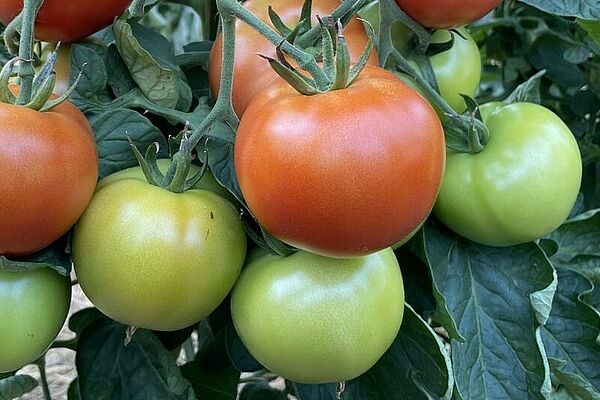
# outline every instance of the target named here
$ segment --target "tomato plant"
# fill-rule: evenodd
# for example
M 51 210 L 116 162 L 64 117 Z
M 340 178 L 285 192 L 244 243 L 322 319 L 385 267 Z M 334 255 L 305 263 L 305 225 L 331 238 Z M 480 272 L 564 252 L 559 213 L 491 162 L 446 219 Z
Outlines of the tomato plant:
M 71 297 L 71 288 L 70 281 L 49 268 L 42 268 L 31 271 L 15 272 L 0 270 L 0 319 L 3 327 L 0 331 L 0 372 L 8 372 L 18 369 L 35 360 L 48 348 L 59 332 L 67 316 Z
M 115 17 L 121 15 L 127 8 L 132 0 L 111 0 L 91 3 L 67 2 L 56 0 L 45 0 L 36 20 L 36 38 L 48 42 L 56 42 L 60 41 L 69 43 L 78 41 L 98 31 L 111 23 Z M 23 7 L 23 0 L 0 0 L 0 22 L 6 25 L 12 21 L 21 11 Z
M 232 98 L 234 109 L 239 117 L 243 115 L 251 100 L 278 78 L 276 74 L 265 60 L 257 55 L 275 57 L 275 50 L 271 43 L 245 24 L 236 24 L 236 38 L 235 69 Z M 352 60 L 356 61 L 367 44 L 367 35 L 361 23 L 354 19 L 346 26 L 344 31 L 348 41 Z M 222 37 L 218 35 L 211 50 L 211 55 L 209 61 L 209 73 L 210 87 L 214 97 L 218 96 L 220 76 L 222 67 Z M 303 2 L 302 0 L 287 0 L 273 7 L 284 22 L 291 25 L 297 22 Z M 244 6 L 265 22 L 269 21 L 268 8 L 271 4 L 266 0 L 251 0 L 244 2 Z M 315 0 L 312 5 L 313 22 L 316 22 L 316 16 L 326 16 L 339 5 L 337 0 Z M 370 58 L 370 63 L 377 66 L 377 57 L 374 52 Z
M 460 154 L 449 152 L 444 180 L 435 208 L 436 215 L 454 231 L 476 242 L 496 246 L 510 246 L 536 240 L 553 231 L 565 221 L 572 209 L 578 194 L 581 182 L 581 159 L 577 143 L 568 127 L 552 112 L 538 105 L 527 103 L 505 105 L 492 104 L 482 107 L 486 123 L 490 130 L 490 141 L 481 153 L 475 154 Z M 492 113 L 488 108 L 496 108 Z
M 272 371 L 296 382 L 311 383 L 337 382 L 351 379 L 369 370 L 390 346 L 397 334 L 402 320 L 404 305 L 404 292 L 402 276 L 393 252 L 388 249 L 363 258 L 353 259 L 331 259 L 304 252 L 299 252 L 287 258 L 269 255 L 259 258 L 246 267 L 232 294 L 232 315 L 234 324 L 242 340 L 252 354 L 264 365 Z
M 399 7 L 414 19 L 424 26 L 431 28 L 445 28 L 456 27 L 472 23 L 491 11 L 500 4 L 501 0 L 463 0 L 459 1 L 449 0 L 395 0 Z
M 3 195 L 0 199 L 0 218 L 3 222 L 0 228 L 0 254 L 10 256 L 26 255 L 45 248 L 63 235 L 72 227 L 83 212 L 93 194 L 98 174 L 98 161 L 94 138 L 88 122 L 80 111 L 70 103 L 64 102 L 49 112 L 41 112 L 10 104 L 0 104 L 0 120 L 4 122 L 0 134 L 3 144 L 0 148 L 0 170 L 12 172 L 0 174 L 0 184 L 3 188 Z
M 233 286 L 240 272 L 246 252 L 246 239 L 237 210 L 228 201 L 210 191 L 193 189 L 184 193 L 173 193 L 136 178 L 118 178 L 98 190 L 75 229 L 72 242 L 73 260 L 79 283 L 86 294 L 101 311 L 118 321 L 138 327 L 165 331 L 184 328 L 206 317 L 221 303 Z
M 438 118 L 429 104 L 416 92 L 388 72 L 376 67 L 367 67 L 350 87 L 312 96 L 302 96 L 287 84 L 275 85 L 265 91 L 251 103 L 243 117 L 237 134 L 235 150 L 235 165 L 241 189 L 250 209 L 264 227 L 276 237 L 293 246 L 325 255 L 346 257 L 368 254 L 390 246 L 412 233 L 428 215 L 439 189 L 444 167 L 444 140 Z
M 327 0 L 302 1 L 231 0 L 133 1 L 128 11 L 95 36 L 74 44 L 50 71 L 54 57 L 32 40 L 39 0 L 23 0 L 23 20 L 5 28 L 0 48 L 0 184 L 0 330 L 0 372 L 34 361 L 35 365 L 0 374 L 0 398 L 104 399 L 109 398 L 261 400 L 268 399 L 326 400 L 403 399 L 535 400 L 600 399 L 600 268 L 600 64 L 599 10 L 594 1 L 511 0 L 490 2 L 412 1 L 379 0 L 375 2 Z M 84 175 L 97 152 L 99 184 L 82 174 L 74 186 L 95 195 L 78 223 L 26 252 L 2 251 L 17 238 L 33 240 L 59 211 L 70 199 L 72 164 Z M 65 59 L 76 86 L 68 98 L 86 117 L 94 136 L 85 128 L 93 153 L 79 148 L 71 121 L 51 96 Z M 42 354 L 59 328 L 68 299 L 68 280 L 60 281 L 52 269 L 67 275 L 74 264 L 74 299 L 68 325 L 74 336 L 54 341 L 47 355 Z M 61 32 L 77 28 L 91 5 L 74 2 L 60 12 L 76 9 L 80 18 L 60 19 Z M 54 0 L 46 0 L 39 26 L 55 21 L 47 17 Z M 357 14 L 373 23 L 374 41 L 368 41 L 369 25 L 355 19 Z M 94 305 L 77 312 L 84 299 L 83 289 Z M 23 231 L 5 225 L 28 219 Z M 29 291 L 24 284 L 39 276 L 40 284 Z M 110 1 L 92 8 L 99 17 Z M 19 137 L 22 151 L 16 153 L 12 137 Z M 58 155 L 41 146 L 53 142 Z M 200 163 L 209 169 L 200 181 Z M 7 80 L 21 88 L 8 92 Z M 77 155 L 81 158 L 67 167 L 64 163 Z

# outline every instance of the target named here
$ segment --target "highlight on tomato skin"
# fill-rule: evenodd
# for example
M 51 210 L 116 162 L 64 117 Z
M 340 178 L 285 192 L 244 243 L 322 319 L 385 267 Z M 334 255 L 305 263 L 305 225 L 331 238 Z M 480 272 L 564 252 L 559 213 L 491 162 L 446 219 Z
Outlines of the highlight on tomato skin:
M 235 65 L 232 100 L 235 112 L 239 117 L 243 115 L 251 100 L 272 83 L 281 80 L 266 61 L 258 55 L 276 58 L 275 46 L 243 22 L 237 22 L 236 27 L 236 38 Z M 271 4 L 274 10 L 289 27 L 296 25 L 305 0 L 287 0 L 283 2 L 273 2 L 269 0 L 248 0 L 243 3 L 245 8 L 252 12 L 264 22 L 271 25 L 268 13 L 268 8 Z M 368 39 L 366 31 L 362 23 L 355 18 L 345 26 L 344 31 L 352 61 L 356 62 L 366 46 Z M 209 83 L 213 97 L 218 97 L 222 65 L 222 35 L 218 34 L 211 50 L 209 61 Z M 326 16 L 339 6 L 340 0 L 313 0 L 312 5 L 313 25 L 317 23 L 316 16 Z M 369 65 L 378 66 L 377 54 L 374 49 L 368 61 Z
M 501 3 L 501 0 L 399 0 L 395 0 L 398 6 L 412 18 L 425 27 L 438 29 L 451 28 L 467 25 L 481 18 L 490 12 Z
M 55 43 L 60 41 L 67 43 L 77 42 L 111 24 L 115 17 L 122 15 L 131 4 L 132 0 L 73 1 L 53 0 L 45 0 L 36 20 L 35 31 L 35 36 L 38 40 Z M 0 22 L 5 25 L 9 24 L 21 11 L 23 6 L 23 0 L 0 0 Z
M 267 231 L 284 242 L 301 249 L 330 257 L 353 257 L 367 255 L 393 245 L 413 233 L 427 217 L 433 206 L 442 180 L 445 161 L 445 141 L 441 124 L 433 108 L 420 95 L 389 72 L 377 67 L 367 66 L 352 85 L 348 88 L 311 96 L 300 95 L 286 83 L 272 85 L 253 100 L 240 122 L 235 145 L 235 166 L 241 190 L 252 213 Z

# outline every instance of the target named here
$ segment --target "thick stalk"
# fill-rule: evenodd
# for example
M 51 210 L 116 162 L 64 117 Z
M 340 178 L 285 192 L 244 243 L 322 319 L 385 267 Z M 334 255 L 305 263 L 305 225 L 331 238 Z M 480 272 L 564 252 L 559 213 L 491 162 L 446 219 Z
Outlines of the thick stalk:
M 312 46 L 314 42 L 318 39 L 321 34 L 320 26 L 318 24 L 313 27 L 307 32 L 297 39 L 295 43 L 300 47 L 304 48 Z M 333 11 L 331 15 L 335 21 L 342 18 L 345 15 L 358 3 L 365 0 L 345 0 Z M 323 15 L 318 17 L 324 17 Z
M 46 364 L 45 359 L 45 354 L 44 354 L 37 360 L 36 361 L 36 366 L 37 364 L 39 370 L 42 383 L 42 388 L 45 400 L 52 400 L 52 398 L 50 392 L 45 368 Z
M 28 104 L 31 100 L 32 94 L 33 82 L 35 75 L 35 70 L 33 66 L 33 56 L 34 28 L 35 20 L 44 0 L 24 0 L 24 7 L 21 15 L 22 17 L 21 34 L 19 46 L 19 56 L 21 59 L 19 70 L 20 85 L 21 85 L 18 97 L 17 104 L 22 105 Z
M 413 65 L 404 58 L 398 51 L 394 49 L 391 54 L 393 60 L 400 68 L 411 76 L 425 93 L 427 98 L 434 102 L 436 106 L 446 114 L 449 115 L 458 115 L 456 112 L 443 98 L 416 69 Z

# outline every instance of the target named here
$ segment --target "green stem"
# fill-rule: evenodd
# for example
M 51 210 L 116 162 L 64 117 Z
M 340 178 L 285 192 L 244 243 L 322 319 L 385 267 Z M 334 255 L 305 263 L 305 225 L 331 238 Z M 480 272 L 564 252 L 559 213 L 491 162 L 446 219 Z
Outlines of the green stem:
M 304 34 L 296 40 L 296 44 L 300 47 L 304 48 L 312 46 L 314 42 L 318 39 L 321 34 L 320 26 L 317 24 Z M 331 14 L 334 21 L 341 19 L 345 15 L 358 3 L 365 0 L 344 0 Z
M 17 104 L 22 105 L 28 104 L 31 100 L 32 96 L 33 82 L 35 75 L 35 70 L 33 66 L 33 56 L 34 28 L 35 20 L 44 0 L 24 0 L 24 7 L 22 13 L 21 37 L 19 45 L 19 56 L 21 60 L 19 71 L 19 75 L 21 87 L 18 97 Z
M 39 370 L 42 383 L 42 388 L 44 395 L 44 399 L 47 400 L 52 400 L 52 399 L 49 388 L 45 367 L 46 366 L 45 359 L 45 354 L 44 354 L 37 360 L 36 361 L 36 366 L 37 364 Z
M 400 68 L 411 76 L 416 81 L 420 88 L 424 91 L 427 98 L 434 102 L 436 106 L 446 114 L 451 115 L 458 115 L 456 112 L 443 98 L 413 66 L 413 65 L 406 60 L 397 50 L 393 49 L 391 55 L 391 56 L 394 61 Z

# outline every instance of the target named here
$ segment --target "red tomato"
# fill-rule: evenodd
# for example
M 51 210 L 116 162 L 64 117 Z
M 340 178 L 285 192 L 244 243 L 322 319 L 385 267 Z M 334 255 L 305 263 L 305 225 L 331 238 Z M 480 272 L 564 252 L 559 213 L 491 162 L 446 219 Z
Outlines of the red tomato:
M 98 174 L 98 162 L 94 137 L 91 128 L 82 113 L 69 102 L 65 102 L 48 112 L 40 112 L 10 104 L 0 103 L 0 183 L 1 190 L 0 203 L 0 255 L 20 256 L 32 253 L 48 246 L 68 231 L 82 214 L 93 194 Z
M 411 17 L 418 22 L 426 27 L 439 29 L 455 27 L 469 24 L 483 17 L 501 3 L 501 0 L 395 0 L 399 7 Z
M 445 140 L 440 122 L 434 110 L 419 94 L 390 73 L 380 68 L 368 66 L 349 88 L 311 96 L 302 96 L 284 82 L 272 85 L 253 100 L 242 118 L 235 145 L 235 166 L 241 189 L 250 209 L 261 224 L 272 234 L 288 244 L 322 255 L 338 257 L 350 257 L 368 254 L 393 245 L 413 232 L 430 213 L 441 183 L 445 161 Z
M 275 46 L 246 24 L 238 21 L 236 27 L 236 37 L 235 68 L 232 99 L 235 112 L 238 116 L 242 116 L 251 100 L 271 83 L 276 80 L 281 80 L 272 69 L 267 61 L 257 55 L 259 54 L 275 58 Z M 243 3 L 246 8 L 266 23 L 271 24 L 268 14 L 268 6 L 272 5 L 283 21 L 290 27 L 296 26 L 304 0 L 288 0 L 278 3 L 274 3 L 270 0 L 248 0 Z M 366 46 L 368 39 L 364 26 L 359 20 L 353 20 L 346 27 L 344 31 L 347 40 L 352 61 L 357 61 Z M 222 35 L 218 35 L 216 39 L 210 54 L 209 65 L 209 78 L 211 90 L 215 97 L 218 96 L 222 62 Z M 312 6 L 313 23 L 317 23 L 316 16 L 327 16 L 340 5 L 339 0 L 314 0 Z M 379 61 L 374 50 L 369 60 L 369 64 L 377 66 Z
M 35 37 L 39 40 L 50 42 L 56 42 L 60 41 L 69 43 L 78 41 L 92 34 L 109 25 L 115 17 L 123 14 L 130 4 L 131 0 L 74 1 L 51 0 L 45 0 L 36 20 Z M 23 0 L 0 0 L 0 22 L 7 26 L 21 11 L 23 6 Z

